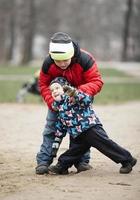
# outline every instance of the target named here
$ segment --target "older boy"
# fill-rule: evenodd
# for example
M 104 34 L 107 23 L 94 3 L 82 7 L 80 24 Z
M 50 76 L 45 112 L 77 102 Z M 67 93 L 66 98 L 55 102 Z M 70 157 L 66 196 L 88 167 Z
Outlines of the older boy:
M 55 78 L 61 76 L 66 78 L 73 86 L 82 91 L 92 96 L 96 95 L 101 90 L 103 83 L 95 60 L 91 54 L 81 49 L 80 48 L 77 42 L 73 41 L 69 35 L 65 33 L 61 32 L 56 32 L 52 37 L 50 41 L 49 50 L 49 54 L 45 60 L 42 67 L 39 79 L 40 92 L 44 100 L 47 104 L 49 109 L 48 110 L 48 114 L 47 116 L 45 128 L 43 132 L 43 142 L 41 146 L 40 151 L 38 152 L 36 157 L 37 161 L 36 174 L 43 174 L 48 172 L 48 166 L 52 163 L 53 159 L 52 154 L 52 144 L 54 140 L 56 130 L 54 125 L 57 120 L 57 114 L 52 108 L 53 99 L 49 88 L 50 82 Z M 76 167 L 78 171 L 82 171 L 90 169 L 89 161 L 90 157 L 89 151 L 87 151 L 81 158 L 75 167 Z M 70 146 L 74 144 L 70 139 Z

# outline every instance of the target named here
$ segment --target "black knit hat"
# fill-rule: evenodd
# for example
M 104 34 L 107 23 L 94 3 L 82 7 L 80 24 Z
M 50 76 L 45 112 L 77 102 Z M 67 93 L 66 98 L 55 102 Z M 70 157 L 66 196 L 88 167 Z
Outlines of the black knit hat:
M 51 38 L 51 42 L 56 43 L 67 43 L 65 44 L 72 42 L 72 40 L 70 36 L 66 33 L 62 32 L 57 32 L 56 34 L 55 32 Z
M 61 86 L 68 85 L 70 86 L 70 84 L 67 80 L 66 78 L 62 77 L 58 77 L 54 79 L 53 79 L 50 84 L 51 85 L 54 83 L 59 83 Z

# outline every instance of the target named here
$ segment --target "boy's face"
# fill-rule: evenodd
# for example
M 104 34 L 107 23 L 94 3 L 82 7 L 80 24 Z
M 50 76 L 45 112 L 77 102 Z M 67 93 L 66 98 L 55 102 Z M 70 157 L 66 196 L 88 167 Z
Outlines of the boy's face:
M 60 100 L 60 96 L 64 94 L 64 91 L 62 86 L 58 83 L 54 83 L 50 86 L 51 94 L 52 92 L 52 97 L 56 100 Z
M 69 60 L 54 60 L 55 64 L 59 67 L 64 70 L 65 69 L 70 65 L 71 61 L 71 59 L 67 59 Z

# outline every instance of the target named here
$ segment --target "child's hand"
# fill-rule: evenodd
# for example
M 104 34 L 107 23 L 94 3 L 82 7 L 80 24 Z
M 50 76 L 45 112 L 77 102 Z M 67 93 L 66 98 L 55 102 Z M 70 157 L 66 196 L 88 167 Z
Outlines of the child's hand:
M 53 97 L 55 101 L 61 101 L 62 97 L 61 99 L 61 95 L 59 95 L 54 97 Z
M 64 85 L 63 88 L 64 92 L 69 96 L 71 96 L 69 97 L 75 96 L 76 92 L 76 89 L 74 87 L 66 85 Z

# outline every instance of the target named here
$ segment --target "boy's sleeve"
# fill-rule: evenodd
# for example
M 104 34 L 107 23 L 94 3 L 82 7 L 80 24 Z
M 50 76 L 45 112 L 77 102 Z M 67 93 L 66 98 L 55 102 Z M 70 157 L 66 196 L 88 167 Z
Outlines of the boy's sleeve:
M 51 92 L 49 88 L 49 86 L 51 81 L 51 77 L 47 72 L 46 74 L 42 71 L 41 70 L 40 75 L 38 81 L 38 82 L 40 93 L 44 100 L 47 104 L 50 109 L 52 109 L 52 108 L 51 106 L 54 101 L 53 96 L 52 98 Z
M 78 88 L 80 90 L 89 95 L 94 96 L 102 89 L 103 84 L 103 80 L 102 80 L 100 72 L 99 72 L 97 64 L 94 59 L 90 58 L 88 62 L 87 61 L 86 65 L 91 62 L 92 63 L 90 67 L 86 70 L 85 71 L 83 75 L 83 79 L 85 80 L 85 84 L 80 85 Z

